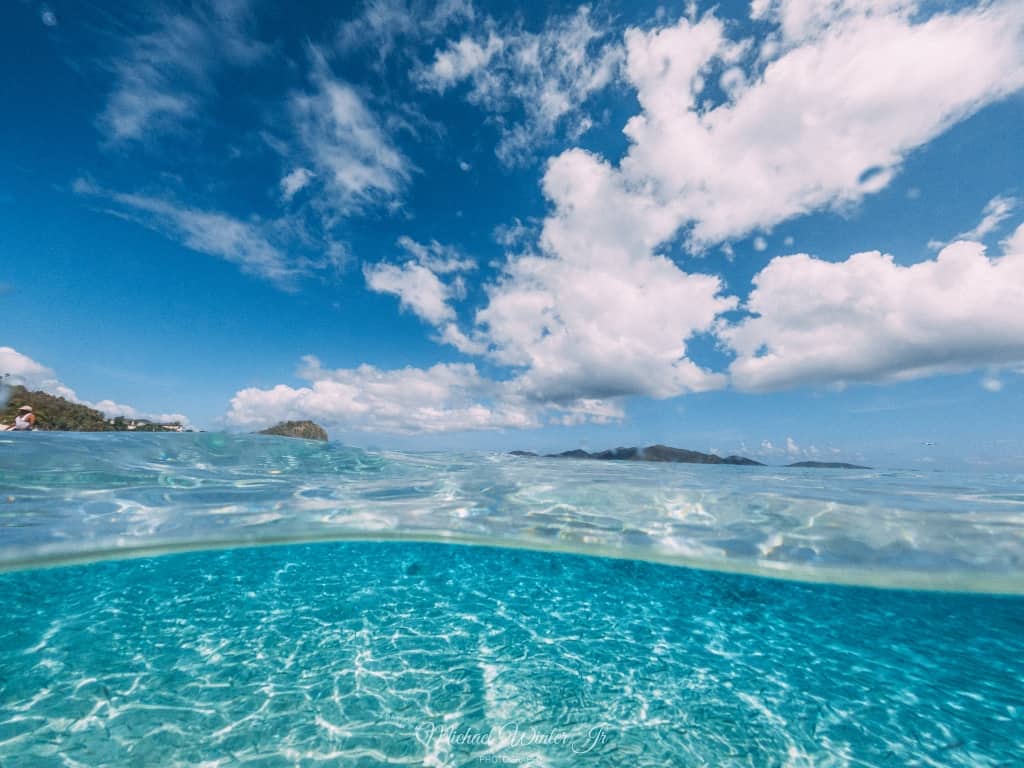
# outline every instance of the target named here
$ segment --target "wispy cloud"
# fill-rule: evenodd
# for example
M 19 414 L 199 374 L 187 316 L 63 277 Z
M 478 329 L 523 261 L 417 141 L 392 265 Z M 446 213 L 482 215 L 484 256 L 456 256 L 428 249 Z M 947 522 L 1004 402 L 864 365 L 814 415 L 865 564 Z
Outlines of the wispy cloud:
M 76 193 L 105 200 L 114 204 L 109 212 L 132 220 L 162 233 L 195 251 L 218 257 L 236 265 L 244 272 L 271 281 L 284 290 L 294 290 L 300 277 L 319 271 L 338 269 L 344 255 L 326 246 L 316 258 L 291 256 L 275 241 L 287 239 L 293 232 L 279 222 L 266 222 L 259 219 L 242 220 L 221 212 L 197 209 L 157 197 L 105 190 L 84 179 L 77 179 L 72 187 Z
M 332 75 L 327 60 L 319 50 L 311 48 L 312 69 L 311 80 L 314 89 L 310 92 L 293 94 L 289 102 L 293 125 L 304 152 L 330 196 L 326 204 L 342 214 L 359 211 L 369 205 L 394 201 L 409 179 L 414 169 L 410 161 L 396 146 L 378 119 L 355 89 L 348 83 Z
M 201 104 L 213 91 L 213 74 L 221 65 L 249 65 L 266 54 L 266 46 L 247 35 L 249 0 L 210 0 L 194 7 L 190 13 L 175 13 L 168 10 L 157 11 L 150 29 L 126 40 L 121 54 L 110 63 L 115 82 L 97 124 L 108 141 L 116 143 L 144 139 L 152 133 L 171 129 L 197 116 Z
M 992 198 L 986 205 L 983 211 L 982 218 L 975 227 L 956 236 L 953 240 L 960 240 L 983 241 L 986 237 L 997 229 L 1001 223 L 1011 216 L 1018 203 L 1017 198 L 1001 195 Z
M 283 177 L 280 182 L 282 198 L 287 202 L 291 201 L 297 193 L 308 185 L 313 178 L 315 178 L 315 174 L 307 168 L 299 167 L 290 172 Z
M 551 19 L 540 32 L 528 32 L 518 25 L 500 25 L 489 18 L 480 21 L 474 29 L 435 51 L 432 62 L 418 69 L 415 77 L 421 88 L 442 93 L 468 82 L 466 98 L 492 115 L 501 128 L 502 137 L 496 149 L 499 159 L 512 166 L 534 158 L 538 147 L 551 138 L 563 127 L 573 139 L 589 129 L 591 122 L 582 107 L 589 97 L 612 82 L 622 60 L 623 48 L 613 37 L 610 28 L 595 22 L 589 6 L 581 6 L 573 15 Z
M 395 53 L 403 39 L 413 39 L 432 38 L 445 30 L 449 25 L 473 20 L 476 14 L 471 0 L 443 0 L 433 3 L 422 0 L 366 0 L 360 14 L 340 24 L 336 38 L 337 46 L 343 52 L 369 48 L 376 51 L 379 69 Z

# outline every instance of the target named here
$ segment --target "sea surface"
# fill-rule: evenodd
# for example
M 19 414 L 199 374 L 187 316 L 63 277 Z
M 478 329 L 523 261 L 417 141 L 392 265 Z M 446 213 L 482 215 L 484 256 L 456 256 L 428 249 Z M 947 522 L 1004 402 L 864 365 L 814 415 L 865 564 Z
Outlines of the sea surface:
M 378 766 L 1012 766 L 1024 764 L 1024 476 L 893 470 L 829 470 L 518 458 L 506 455 L 373 453 L 331 444 L 252 436 L 34 433 L 0 437 L 0 766 Z

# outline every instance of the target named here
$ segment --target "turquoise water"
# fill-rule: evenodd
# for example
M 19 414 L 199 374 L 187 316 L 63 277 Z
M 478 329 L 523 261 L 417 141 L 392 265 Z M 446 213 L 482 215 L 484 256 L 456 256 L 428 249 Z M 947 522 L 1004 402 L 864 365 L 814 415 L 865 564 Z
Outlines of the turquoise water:
M 0 642 L 0 766 L 192 765 L 843 766 L 1011 766 L 1024 757 L 1024 477 L 898 471 L 828 471 L 528 460 L 504 456 L 368 454 L 334 445 L 212 435 L 32 435 L 0 441 Z

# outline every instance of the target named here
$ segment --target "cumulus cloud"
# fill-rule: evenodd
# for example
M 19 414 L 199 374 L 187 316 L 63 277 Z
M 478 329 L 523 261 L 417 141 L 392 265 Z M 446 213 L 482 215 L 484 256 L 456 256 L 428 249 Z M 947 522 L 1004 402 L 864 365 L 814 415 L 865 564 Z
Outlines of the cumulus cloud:
M 1024 361 L 1024 248 L 1011 237 L 1002 256 L 989 257 L 981 243 L 962 241 L 946 246 L 935 258 L 908 266 L 898 265 L 892 256 L 875 251 L 855 254 L 841 262 L 829 262 L 804 254 L 774 258 L 754 279 L 754 288 L 744 308 L 752 315 L 734 324 L 722 324 L 717 335 L 737 356 L 730 368 L 732 384 L 739 389 L 759 391 L 806 385 L 838 385 L 911 379 L 933 374 L 959 372 L 981 367 L 1020 366 Z
M 828 299 L 843 276 L 827 272 L 820 291 L 808 300 L 807 280 L 831 265 L 804 255 L 775 260 L 760 275 L 747 309 L 756 316 L 730 327 L 717 319 L 738 304 L 718 277 L 685 271 L 657 251 L 689 224 L 691 243 L 727 240 L 815 209 L 843 206 L 885 186 L 903 155 L 976 109 L 1024 85 L 1024 51 L 1016 42 L 1024 23 L 1024 8 L 1007 3 L 927 17 L 907 13 L 903 5 L 839 2 L 816 21 L 790 21 L 790 30 L 759 74 L 753 68 L 741 81 L 731 74 L 728 96 L 716 106 L 705 97 L 705 85 L 715 68 L 749 66 L 750 43 L 730 40 L 725 25 L 713 15 L 690 16 L 669 27 L 626 32 L 626 76 L 636 88 L 642 110 L 624 129 L 632 144 L 619 165 L 574 148 L 550 160 L 542 184 L 552 208 L 536 245 L 510 253 L 501 277 L 486 287 L 488 299 L 467 336 L 493 360 L 514 370 L 525 392 L 549 402 L 582 397 L 607 398 L 635 394 L 663 397 L 726 386 L 726 376 L 700 367 L 687 357 L 687 341 L 714 328 L 739 356 L 730 370 L 736 385 L 750 390 L 840 380 L 865 380 L 956 367 L 939 359 L 914 361 L 896 349 L 871 364 L 866 353 L 837 374 L 823 356 L 780 342 L 767 354 L 764 348 L 791 332 L 828 340 L 835 320 L 824 311 L 816 317 L 809 308 Z M 879 273 L 848 288 L 835 308 L 881 301 L 878 280 L 897 268 L 889 256 L 854 256 L 850 275 L 880 259 Z M 910 281 L 934 279 L 937 290 L 947 269 L 971 271 L 977 259 L 997 270 L 980 252 L 960 258 L 954 248 L 934 272 L 920 267 Z M 948 307 L 933 314 L 939 328 L 979 327 L 962 321 L 967 312 Z M 765 9 L 766 17 L 796 19 L 795 8 L 782 4 Z M 874 327 L 868 310 L 849 323 L 849 334 Z M 884 75 L 895 66 L 904 74 L 898 80 Z M 785 280 L 788 267 L 800 272 L 800 279 Z M 772 293 L 793 287 L 782 302 Z M 759 235 L 754 248 L 767 246 Z M 863 332 L 864 344 L 876 334 Z
M 621 411 L 613 404 L 597 401 L 579 401 L 557 410 L 549 417 L 545 408 L 522 397 L 512 383 L 492 381 L 482 376 L 472 363 L 439 364 L 428 368 L 409 367 L 386 371 L 366 364 L 353 369 L 326 370 L 315 357 L 306 356 L 298 374 L 310 384 L 298 388 L 282 384 L 269 389 L 250 388 L 239 391 L 232 400 L 226 421 L 234 426 L 252 428 L 285 419 L 310 418 L 348 430 L 405 434 L 538 427 L 548 418 L 604 421 L 621 417 Z
M 56 375 L 52 369 L 19 352 L 12 347 L 0 346 L 0 376 L 4 376 L 3 383 L 14 385 L 22 385 L 30 389 L 36 389 L 46 391 L 52 394 L 77 401 L 73 391 L 57 379 Z
M 189 425 L 188 417 L 183 414 L 171 413 L 154 414 L 141 411 L 133 407 L 107 399 L 96 402 L 90 402 L 79 398 L 74 390 L 59 380 L 52 369 L 19 352 L 12 347 L 0 346 L 0 376 L 5 376 L 0 383 L 11 385 L 21 385 L 31 390 L 41 390 L 53 395 L 61 397 L 71 402 L 87 406 L 100 411 L 108 418 L 121 416 L 165 423 L 172 422 Z
M 1007 239 L 1003 241 L 1002 245 L 1004 253 L 1024 253 L 1024 224 L 1020 224 L 1016 229 Z
M 455 248 L 441 244 L 435 240 L 425 244 L 403 235 L 397 242 L 409 258 L 401 265 L 384 262 L 365 265 L 363 271 L 368 288 L 373 291 L 398 296 L 402 307 L 411 311 L 428 323 L 442 329 L 442 340 L 469 352 L 472 345 L 453 324 L 456 316 L 450 300 L 464 297 L 465 289 L 462 277 L 456 274 L 474 269 L 475 262 L 461 255 Z M 441 275 L 448 276 L 446 280 L 441 279 Z
M 433 325 L 438 325 L 454 319 L 455 313 L 448 301 L 452 294 L 451 287 L 443 283 L 434 272 L 416 262 L 408 262 L 401 265 L 382 263 L 364 266 L 364 274 L 368 288 L 375 292 L 392 294 L 399 297 L 401 306 L 410 310 L 427 322 Z
M 152 29 L 127 40 L 121 56 L 110 64 L 114 77 L 114 86 L 98 119 L 98 126 L 109 141 L 116 142 L 144 139 L 154 131 L 168 129 L 195 117 L 200 105 L 214 92 L 213 75 L 223 65 L 244 66 L 259 60 L 266 53 L 266 47 L 248 35 L 249 9 L 247 0 L 211 0 L 195 6 L 189 14 L 158 11 L 154 16 Z
M 1024 50 L 1016 43 L 1024 25 L 1024 7 L 1001 2 L 955 13 L 911 14 L 907 4 L 850 2 L 798 19 L 796 4 L 770 4 L 762 12 L 787 28 L 771 58 L 754 69 L 749 41 L 732 41 L 715 15 L 691 16 L 668 28 L 626 32 L 626 77 L 636 88 L 642 111 L 625 127 L 632 146 L 618 166 L 581 150 L 569 150 L 549 162 L 542 184 L 553 210 L 545 220 L 537 248 L 511 253 L 499 279 L 486 287 L 487 301 L 468 336 L 493 359 L 515 371 L 522 390 L 542 401 L 641 394 L 662 397 L 726 386 L 726 376 L 697 366 L 686 354 L 688 340 L 714 329 L 737 357 L 729 371 L 736 386 L 746 389 L 901 378 L 992 363 L 1016 355 L 1020 344 L 1002 323 L 1002 308 L 1020 306 L 1015 258 L 988 260 L 979 246 L 960 244 L 940 255 L 937 265 L 902 267 L 883 254 L 859 254 L 840 266 L 802 255 L 775 259 L 759 274 L 747 310 L 753 315 L 736 324 L 723 324 L 719 316 L 738 305 L 717 276 L 686 271 L 656 251 L 689 224 L 691 244 L 727 240 L 813 210 L 842 207 L 886 185 L 905 153 L 986 104 L 1024 85 Z M 716 104 L 706 96 L 706 85 L 716 68 L 749 68 L 742 80 L 732 73 L 726 99 Z M 955 274 L 976 288 L 977 299 L 964 306 L 962 298 Z M 887 325 L 895 312 L 913 328 Z M 935 297 L 923 305 L 917 294 Z
M 333 76 L 323 55 L 314 48 L 309 52 L 313 61 L 312 92 L 293 94 L 289 103 L 293 124 L 305 152 L 330 196 L 330 207 L 343 213 L 359 211 L 368 205 L 393 201 L 411 177 L 413 166 L 395 145 L 378 119 L 351 85 Z
M 692 225 L 691 238 L 696 246 L 738 236 L 820 208 L 841 209 L 886 186 L 906 154 L 981 107 L 1024 87 L 1024 48 L 1018 42 L 1024 27 L 1024 6 L 1006 1 L 918 20 L 916 3 L 851 2 L 774 4 L 789 43 L 759 71 L 751 67 L 745 82 L 715 106 L 704 94 L 711 71 L 743 61 L 747 45 L 728 39 L 723 23 L 710 14 L 695 22 L 685 18 L 672 28 L 627 31 L 627 73 L 644 111 L 630 120 L 624 131 L 633 143 L 621 169 L 633 183 L 651 185 L 665 205 L 675 211 L 680 224 Z
M 651 200 L 624 185 L 620 173 L 594 155 L 575 149 L 552 160 L 544 177 L 544 190 L 554 207 L 541 232 L 539 253 L 527 252 L 511 256 L 500 279 L 488 288 L 488 304 L 475 316 L 479 332 L 494 360 L 522 371 L 521 384 L 537 397 L 555 401 L 580 397 L 607 398 L 637 393 L 663 397 L 724 386 L 725 378 L 701 368 L 686 358 L 686 340 L 710 329 L 717 315 L 736 306 L 736 299 L 720 295 L 723 287 L 719 277 L 684 272 L 668 259 L 652 252 L 654 247 L 670 235 L 675 223 Z
M 419 70 L 415 77 L 422 88 L 441 93 L 467 82 L 466 99 L 492 115 L 501 128 L 502 136 L 496 150 L 499 160 L 513 166 L 529 159 L 539 144 L 551 138 L 560 127 L 568 127 L 570 135 L 577 136 L 589 129 L 591 122 L 581 109 L 589 97 L 613 81 L 622 58 L 622 46 L 613 39 L 608 28 L 596 23 L 588 6 L 581 6 L 573 15 L 551 19 L 540 32 L 533 33 L 512 25 L 500 26 L 491 19 L 482 20 L 477 29 L 466 33 L 436 51 L 432 62 Z

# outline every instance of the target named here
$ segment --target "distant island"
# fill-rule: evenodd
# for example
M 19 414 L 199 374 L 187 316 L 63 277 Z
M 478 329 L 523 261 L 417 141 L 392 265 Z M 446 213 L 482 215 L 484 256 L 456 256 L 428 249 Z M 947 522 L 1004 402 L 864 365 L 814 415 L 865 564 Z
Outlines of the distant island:
M 744 457 L 733 455 L 722 457 L 712 454 L 660 445 L 653 445 L 645 447 L 623 447 L 593 453 L 578 449 L 555 454 L 546 454 L 544 458 L 571 458 L 601 460 L 666 462 L 675 463 L 718 464 L 756 466 L 764 466 L 761 462 Z M 525 451 L 512 451 L 511 454 L 522 457 L 539 457 L 539 454 Z
M 184 432 L 184 426 L 177 422 L 162 423 L 146 419 L 118 417 L 108 418 L 99 410 L 41 391 L 31 391 L 21 385 L 10 385 L 7 402 L 0 411 L 0 424 L 13 424 L 20 408 L 25 405 L 31 406 L 36 416 L 36 429 L 42 431 L 109 432 L 133 431 L 140 432 Z
M 257 434 L 289 437 L 312 440 L 328 441 L 328 435 L 325 429 L 312 421 L 302 420 L 300 421 L 284 421 L 264 430 L 260 430 Z
M 571 450 L 559 453 L 543 455 L 528 451 L 516 450 L 510 452 L 510 455 L 527 458 L 566 458 L 619 461 L 639 461 L 750 466 L 766 466 L 761 462 L 737 455 L 723 457 L 713 454 L 661 445 L 641 447 L 622 447 L 593 453 L 580 449 Z M 868 469 L 870 468 L 846 463 L 805 461 L 788 465 L 789 467 L 806 468 L 829 468 Z
M 842 462 L 801 461 L 787 465 L 788 467 L 805 468 L 831 468 L 854 469 L 870 469 L 870 467 Z

